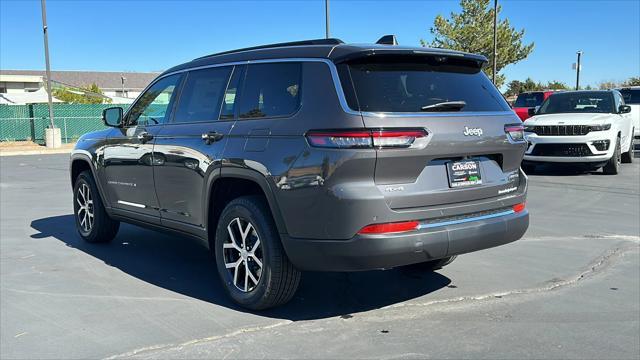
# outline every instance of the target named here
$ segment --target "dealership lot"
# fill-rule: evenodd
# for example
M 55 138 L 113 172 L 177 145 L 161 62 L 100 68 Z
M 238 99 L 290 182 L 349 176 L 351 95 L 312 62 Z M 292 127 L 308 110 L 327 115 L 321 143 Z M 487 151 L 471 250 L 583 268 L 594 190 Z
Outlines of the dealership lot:
M 205 248 L 195 240 L 124 225 L 114 241 L 108 244 L 84 244 L 74 230 L 67 154 L 0 157 L 0 258 L 0 358 L 107 358 L 111 357 L 180 358 L 364 358 L 485 357 L 520 358 L 640 358 L 640 161 L 623 166 L 620 176 L 573 172 L 547 166 L 531 176 L 528 205 L 532 222 L 525 238 L 512 244 L 459 257 L 451 266 L 434 273 L 417 273 L 402 269 L 356 273 L 305 273 L 298 294 L 289 305 L 265 312 L 249 313 L 232 304 L 222 292 L 212 261 Z

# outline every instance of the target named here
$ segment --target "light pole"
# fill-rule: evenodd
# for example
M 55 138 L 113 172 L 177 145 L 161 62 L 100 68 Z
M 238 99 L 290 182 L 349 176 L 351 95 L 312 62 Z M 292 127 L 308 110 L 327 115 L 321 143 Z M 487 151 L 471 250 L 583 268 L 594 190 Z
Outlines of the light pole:
M 48 96 L 48 104 L 50 123 L 50 128 L 53 129 L 55 128 L 53 114 L 52 102 L 51 83 L 51 76 L 49 56 L 48 41 L 48 30 L 46 16 L 46 0 L 41 0 L 42 21 L 43 25 L 44 43 L 45 56 L 46 68 L 46 84 Z
M 329 31 L 329 0 L 325 0 L 325 36 L 328 40 L 330 32 Z
M 494 8 L 493 31 L 493 62 L 492 81 L 495 85 L 496 81 L 497 63 L 497 10 L 498 0 L 494 0 Z
M 576 72 L 576 90 L 579 90 L 579 84 L 581 61 L 582 51 L 577 51 L 577 55 Z

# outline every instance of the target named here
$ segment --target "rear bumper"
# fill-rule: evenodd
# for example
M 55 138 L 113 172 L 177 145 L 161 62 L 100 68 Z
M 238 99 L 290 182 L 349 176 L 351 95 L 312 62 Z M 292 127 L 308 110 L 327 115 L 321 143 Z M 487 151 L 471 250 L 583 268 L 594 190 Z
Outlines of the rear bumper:
M 425 226 L 415 232 L 379 235 L 358 235 L 348 240 L 330 240 L 298 239 L 282 235 L 283 244 L 292 263 L 301 270 L 320 271 L 356 271 L 389 268 L 432 260 L 489 248 L 509 243 L 521 238 L 527 230 L 529 222 L 528 210 L 517 213 L 511 212 L 496 216 L 468 218 L 463 221 L 451 221 Z

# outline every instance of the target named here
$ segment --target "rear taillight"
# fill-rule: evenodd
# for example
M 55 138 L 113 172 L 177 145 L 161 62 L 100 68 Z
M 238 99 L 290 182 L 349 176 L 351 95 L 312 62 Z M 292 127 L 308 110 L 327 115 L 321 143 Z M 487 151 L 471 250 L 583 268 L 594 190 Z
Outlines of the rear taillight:
M 504 130 L 507 135 L 509 136 L 511 140 L 516 142 L 520 142 L 524 140 L 524 125 L 522 124 L 509 124 L 504 126 Z
M 419 221 L 408 221 L 406 222 L 396 222 L 390 223 L 374 224 L 366 226 L 359 231 L 358 234 L 381 234 L 403 232 L 412 231 L 418 229 L 419 225 Z
M 518 213 L 524 211 L 526 207 L 526 203 L 522 202 L 524 203 L 520 203 L 515 205 L 514 204 L 512 208 L 514 212 Z
M 426 139 L 428 133 L 423 129 L 396 129 L 392 130 L 378 129 L 368 129 L 364 130 L 329 130 L 309 131 L 306 135 L 310 145 L 315 147 L 332 148 L 420 148 L 423 144 L 422 140 Z

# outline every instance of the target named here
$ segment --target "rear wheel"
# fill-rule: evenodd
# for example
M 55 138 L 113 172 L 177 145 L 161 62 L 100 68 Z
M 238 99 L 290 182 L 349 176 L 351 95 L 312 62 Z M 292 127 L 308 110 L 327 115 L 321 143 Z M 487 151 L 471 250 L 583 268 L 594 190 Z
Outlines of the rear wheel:
M 263 198 L 256 196 L 245 196 L 233 200 L 225 207 L 218 222 L 215 238 L 215 253 L 218 272 L 228 294 L 235 302 L 244 307 L 253 310 L 261 310 L 281 305 L 289 301 L 296 292 L 300 279 L 301 274 L 289 261 L 282 246 L 279 235 L 272 218 L 268 207 Z
M 616 141 L 614 153 L 610 160 L 606 164 L 603 168 L 603 173 L 610 175 L 614 175 L 618 174 L 621 162 L 621 153 L 620 138 L 618 137 Z
M 634 148 L 634 144 L 633 135 L 636 129 L 632 129 L 631 136 L 630 135 L 631 138 L 629 146 L 628 151 L 622 153 L 621 160 L 622 163 L 633 163 L 634 153 L 633 155 Z
M 111 241 L 117 234 L 119 227 L 119 222 L 112 219 L 107 214 L 101 199 L 94 179 L 92 175 L 89 171 L 83 171 L 77 178 L 74 187 L 74 199 L 73 199 L 76 228 L 81 237 L 88 242 L 92 243 L 107 242 Z
M 451 264 L 455 260 L 457 256 L 453 256 L 444 258 L 415 264 L 409 265 L 406 267 L 413 270 L 426 271 L 432 271 L 440 269 L 447 265 Z

